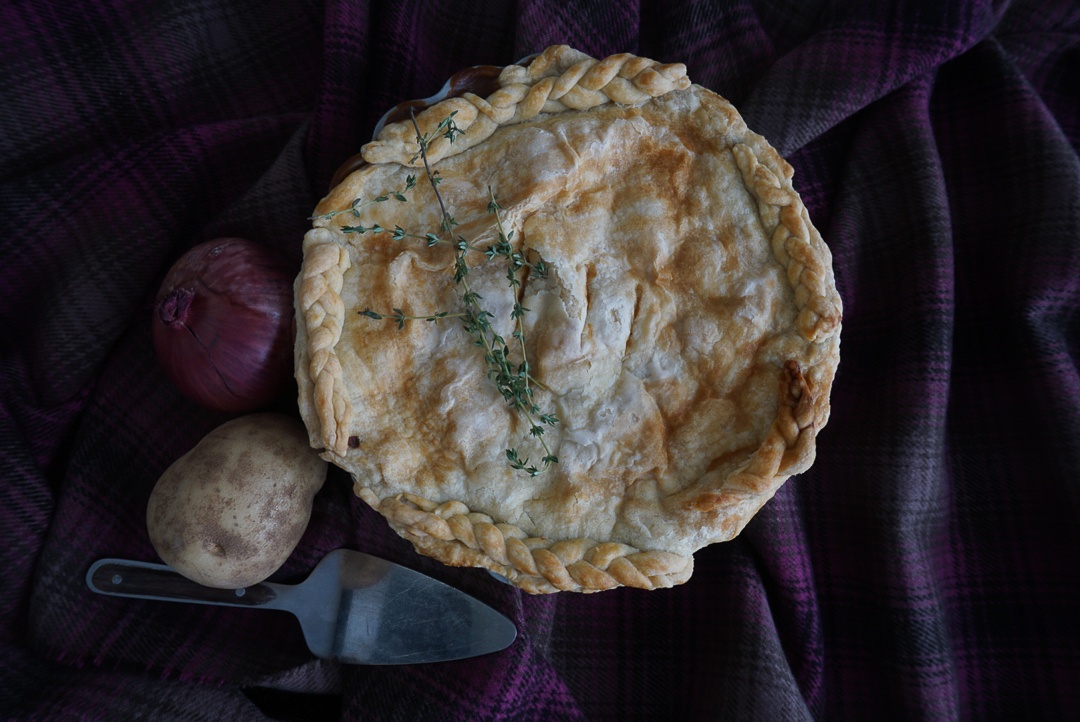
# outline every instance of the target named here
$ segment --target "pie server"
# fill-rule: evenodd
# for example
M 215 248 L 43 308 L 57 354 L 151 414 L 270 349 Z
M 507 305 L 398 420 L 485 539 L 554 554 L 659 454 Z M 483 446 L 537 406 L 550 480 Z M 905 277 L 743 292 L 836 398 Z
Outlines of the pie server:
M 329 553 L 300 585 L 289 585 L 266 582 L 235 590 L 206 587 L 188 579 L 166 565 L 118 559 L 102 559 L 91 565 L 85 580 L 91 591 L 110 596 L 289 611 L 298 618 L 309 649 L 316 656 L 348 663 L 376 665 L 427 663 L 467 658 L 503 650 L 515 640 L 518 631 L 510 620 L 487 605 L 457 589 L 411 569 L 358 551 L 339 549 Z

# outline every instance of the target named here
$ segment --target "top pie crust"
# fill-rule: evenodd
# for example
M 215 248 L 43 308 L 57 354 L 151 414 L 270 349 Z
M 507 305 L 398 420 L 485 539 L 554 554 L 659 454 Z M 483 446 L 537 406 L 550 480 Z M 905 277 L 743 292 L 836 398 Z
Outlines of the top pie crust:
M 838 364 L 841 311 L 829 254 L 792 185 L 792 168 L 719 96 L 688 81 L 684 68 L 624 54 L 598 61 L 566 46 L 555 46 L 527 65 L 505 67 L 494 94 L 447 99 L 415 115 L 425 134 L 451 113 L 464 135 L 432 142 L 427 153 L 449 211 L 459 223 L 453 232 L 483 247 L 496 239 L 495 219 L 487 210 L 489 186 L 497 196 L 514 247 L 550 265 L 548 279 L 526 278 L 520 294 L 538 405 L 561 419 L 544 437 L 560 462 L 535 478 L 510 469 L 504 453 L 509 446 L 537 459 L 543 454 L 485 373 L 484 361 L 459 322 L 408 322 L 403 329 L 359 315 L 365 309 L 421 316 L 460 309 L 460 289 L 452 279 L 454 249 L 381 233 L 344 233 L 341 226 L 374 225 L 421 234 L 439 229 L 440 208 L 421 166 L 412 121 L 390 123 L 361 151 L 368 164 L 352 173 L 317 206 L 314 227 L 305 236 L 303 269 L 297 280 L 297 371 L 300 405 L 314 447 L 355 479 L 355 491 L 420 551 L 448 564 L 487 567 L 529 592 L 594 591 L 625 585 L 648 589 L 682 583 L 692 574 L 694 550 L 735 536 L 787 478 L 810 467 L 817 435 L 829 418 L 829 391 Z M 473 254 L 468 281 L 494 315 L 496 329 L 510 339 L 512 295 L 502 263 Z M 418 178 L 405 203 L 391 199 L 410 174 Z M 392 200 L 364 204 L 356 217 L 349 205 L 383 196 Z

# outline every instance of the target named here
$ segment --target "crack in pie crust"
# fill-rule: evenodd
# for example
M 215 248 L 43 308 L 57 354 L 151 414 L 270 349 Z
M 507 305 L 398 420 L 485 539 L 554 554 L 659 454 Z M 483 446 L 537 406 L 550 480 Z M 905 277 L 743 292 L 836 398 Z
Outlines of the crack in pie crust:
M 695 550 L 734 537 L 788 477 L 806 470 L 814 460 L 816 436 L 828 421 L 830 389 L 839 359 L 841 309 L 828 252 L 791 183 L 792 169 L 720 96 L 687 80 L 685 67 L 622 54 L 599 60 L 558 45 L 524 65 L 504 67 L 493 94 L 445 99 L 415 116 L 425 134 L 451 113 L 464 135 L 432 141 L 427 152 L 458 234 L 481 245 L 496 240 L 495 218 L 487 211 L 489 185 L 498 197 L 514 247 L 549 264 L 548 278 L 527 277 L 520 290 L 537 402 L 561 420 L 544 435 L 560 462 L 534 478 L 509 468 L 504 451 L 511 446 L 539 458 L 524 421 L 487 378 L 482 353 L 457 321 L 411 321 L 403 329 L 359 315 L 367 308 L 421 315 L 461 309 L 460 290 L 453 282 L 454 249 L 382 234 L 345 234 L 340 227 L 358 222 L 351 212 L 316 220 L 304 240 L 304 265 L 298 278 L 296 367 L 300 407 L 314 448 L 354 477 L 354 490 L 420 551 L 450 565 L 486 567 L 528 592 L 597 591 L 625 585 L 646 589 L 682 584 L 691 576 Z M 388 123 L 361 151 L 366 164 L 350 174 L 316 207 L 315 216 L 349 209 L 353 201 L 391 194 L 417 175 L 408 200 L 365 204 L 359 223 L 422 233 L 437 230 L 441 219 L 410 120 Z M 502 265 L 470 259 L 469 281 L 495 315 L 495 329 L 510 339 L 513 297 Z

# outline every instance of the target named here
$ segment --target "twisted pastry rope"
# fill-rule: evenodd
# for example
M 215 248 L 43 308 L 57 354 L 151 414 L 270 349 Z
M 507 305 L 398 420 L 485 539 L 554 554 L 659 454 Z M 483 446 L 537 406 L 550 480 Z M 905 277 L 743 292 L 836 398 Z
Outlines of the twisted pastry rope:
M 344 375 L 335 348 L 341 336 L 345 318 L 345 309 L 341 295 L 344 273 L 351 264 L 347 250 L 333 241 L 333 235 L 324 229 L 309 230 L 306 241 L 311 243 L 305 248 L 305 260 L 298 283 L 297 301 L 307 335 L 308 375 L 313 384 L 314 405 L 319 419 L 322 438 L 328 449 L 339 456 L 344 456 L 348 443 L 347 434 L 343 432 L 352 417 L 352 406 L 344 380 Z
M 800 311 L 796 321 L 799 332 L 806 340 L 816 343 L 834 334 L 840 322 L 842 313 L 840 299 L 830 282 L 829 273 L 817 256 L 812 245 L 811 234 L 817 234 L 810 221 L 805 207 L 789 184 L 782 184 L 776 173 L 761 162 L 749 145 L 737 142 L 731 149 L 747 188 L 758 201 L 762 222 L 766 229 L 773 227 L 771 245 L 775 257 L 786 269 L 788 279 L 795 293 L 796 306 Z M 781 161 L 784 180 L 790 180 L 793 171 L 789 165 Z
M 767 233 L 771 232 L 771 248 L 776 259 L 784 267 L 799 310 L 795 325 L 802 337 L 813 344 L 825 341 L 838 331 L 842 314 L 841 303 L 827 269 L 813 245 L 822 245 L 803 205 L 789 182 L 782 182 L 775 171 L 767 166 L 748 143 L 734 143 L 731 150 L 746 187 L 759 204 L 759 216 Z M 781 404 L 769 434 L 744 468 L 731 475 L 718 490 L 697 491 L 682 500 L 688 508 L 706 512 L 723 507 L 731 507 L 748 498 L 764 502 L 784 480 L 807 469 L 815 457 L 817 429 L 825 424 L 829 397 L 813 393 L 796 361 L 790 359 L 785 365 Z M 774 153 L 776 168 L 786 181 L 790 181 L 794 170 Z
M 422 135 L 432 134 L 446 117 L 454 112 L 454 123 L 465 133 L 451 142 L 440 134 L 430 140 L 426 153 L 431 163 L 461 152 L 490 137 L 498 127 L 526 121 L 541 113 L 557 113 L 569 110 L 585 110 L 612 102 L 625 105 L 636 105 L 674 90 L 688 88 L 690 84 L 684 63 L 662 64 L 650 59 L 623 53 L 598 60 L 567 46 L 550 46 L 526 67 L 515 65 L 504 67 L 499 78 L 500 88 L 484 99 L 471 93 L 442 101 L 417 114 L 416 121 Z M 396 163 L 413 167 L 422 166 L 415 130 L 410 120 L 385 125 L 377 139 L 362 146 L 362 157 L 369 163 Z
M 451 565 L 484 567 L 505 576 L 515 585 L 533 594 L 567 591 L 592 592 L 626 586 L 647 590 L 675 586 L 689 579 L 693 571 L 693 556 L 660 551 L 642 551 L 629 545 L 582 538 L 557 541 L 539 537 L 529 537 L 520 527 L 507 523 L 495 523 L 491 516 L 471 510 L 461 501 L 436 502 L 408 492 L 381 499 L 372 489 L 356 484 L 355 493 L 386 518 L 393 528 L 421 551 Z M 795 361 L 787 362 L 784 399 L 769 435 L 744 469 L 727 479 L 719 492 L 696 493 L 686 509 L 698 512 L 709 512 L 722 507 L 735 508 L 749 498 L 755 502 L 737 520 L 744 525 L 786 478 L 805 469 L 813 459 L 815 435 L 814 400 Z
M 357 486 L 356 494 L 382 514 L 398 532 L 421 549 L 444 552 L 432 555 L 449 564 L 485 567 L 507 577 L 513 584 L 534 594 L 567 591 L 591 592 L 625 586 L 649 590 L 674 586 L 686 581 L 693 572 L 693 557 L 658 551 L 641 551 L 631 546 L 614 542 L 598 542 L 583 538 L 559 541 L 529 536 L 516 525 L 495 522 L 490 516 L 472 511 L 460 501 L 439 503 L 408 493 L 380 499 L 371 489 Z
M 733 538 L 788 477 L 806 470 L 814 459 L 817 427 L 816 398 L 808 386 L 796 361 L 790 360 L 785 363 L 785 377 L 782 382 L 781 403 L 775 420 L 761 445 L 744 466 L 724 480 L 719 489 L 704 491 L 693 489 L 676 499 L 687 509 L 702 512 L 711 512 L 718 509 L 741 510 L 732 514 L 727 523 L 739 522 L 739 527 L 731 526 L 726 532 Z

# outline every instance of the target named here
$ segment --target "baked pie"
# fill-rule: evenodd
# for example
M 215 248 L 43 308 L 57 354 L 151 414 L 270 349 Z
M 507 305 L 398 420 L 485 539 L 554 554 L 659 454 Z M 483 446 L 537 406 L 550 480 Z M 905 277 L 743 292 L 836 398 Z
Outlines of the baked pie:
M 695 550 L 735 537 L 784 481 L 813 463 L 816 437 L 829 418 L 829 393 L 839 359 L 841 308 L 828 252 L 792 184 L 792 169 L 724 98 L 687 80 L 685 67 L 623 54 L 597 60 L 564 45 L 494 73 L 488 92 L 468 92 L 398 114 L 362 150 L 363 162 L 337 184 L 315 210 L 298 282 L 296 367 L 300 406 L 314 448 L 353 476 L 356 492 L 421 552 L 451 565 L 486 567 L 528 592 L 595 591 L 624 586 L 650 589 L 683 583 L 691 576 Z

